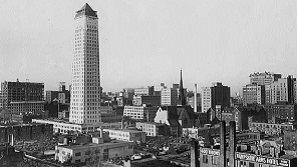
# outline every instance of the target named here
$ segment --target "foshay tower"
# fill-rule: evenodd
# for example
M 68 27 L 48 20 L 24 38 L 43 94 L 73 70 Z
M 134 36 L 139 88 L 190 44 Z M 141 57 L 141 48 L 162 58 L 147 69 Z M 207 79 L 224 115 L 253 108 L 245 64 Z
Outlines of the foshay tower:
M 97 12 L 95 11 L 86 3 L 81 9 L 77 11 L 74 19 L 75 21 L 74 51 L 74 54 L 72 66 L 72 74 L 71 97 L 70 114 L 69 121 L 74 123 L 81 124 L 97 124 L 101 122 L 101 116 L 99 111 L 100 105 L 100 99 L 101 89 L 100 85 L 99 56 L 98 24 Z

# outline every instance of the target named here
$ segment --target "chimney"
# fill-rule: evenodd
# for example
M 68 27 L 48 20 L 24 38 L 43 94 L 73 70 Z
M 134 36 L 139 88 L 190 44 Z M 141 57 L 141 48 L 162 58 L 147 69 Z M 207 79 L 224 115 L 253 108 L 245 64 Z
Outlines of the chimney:
M 221 152 L 220 157 L 220 167 L 226 167 L 226 135 L 225 137 L 226 131 L 226 123 L 225 121 L 221 121 L 220 124 L 220 154 Z
M 13 133 L 9 135 L 9 141 L 11 146 L 14 146 L 14 137 Z
M 198 142 L 194 139 L 192 139 L 191 142 L 191 153 L 190 151 L 191 155 L 191 162 L 190 167 L 198 167 L 199 162 L 198 159 Z
M 194 111 L 196 114 L 197 110 L 197 84 L 193 85 L 195 86 L 194 97 Z
M 230 121 L 229 126 L 230 124 L 229 139 L 229 144 L 230 152 L 229 163 L 229 167 L 233 167 L 237 166 L 235 164 L 235 160 L 236 144 L 236 125 L 235 121 Z

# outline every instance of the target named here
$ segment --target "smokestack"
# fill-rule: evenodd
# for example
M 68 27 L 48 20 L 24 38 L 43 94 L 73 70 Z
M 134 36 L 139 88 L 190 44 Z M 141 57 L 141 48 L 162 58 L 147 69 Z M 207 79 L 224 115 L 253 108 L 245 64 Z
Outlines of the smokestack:
M 230 124 L 229 138 L 229 142 L 230 154 L 229 163 L 229 167 L 235 167 L 235 160 L 236 144 L 236 125 L 235 121 L 230 121 L 229 126 Z
M 226 135 L 225 137 L 226 131 L 226 123 L 225 121 L 221 121 L 220 124 L 220 154 L 221 152 L 220 157 L 220 167 L 226 167 Z
M 197 84 L 195 84 L 194 98 L 194 111 L 196 114 L 197 110 Z
M 198 157 L 198 142 L 194 139 L 192 139 L 191 144 L 191 162 L 190 167 L 198 167 L 198 162 L 199 164 Z
M 9 135 L 9 141 L 11 146 L 14 146 L 14 137 L 13 133 Z

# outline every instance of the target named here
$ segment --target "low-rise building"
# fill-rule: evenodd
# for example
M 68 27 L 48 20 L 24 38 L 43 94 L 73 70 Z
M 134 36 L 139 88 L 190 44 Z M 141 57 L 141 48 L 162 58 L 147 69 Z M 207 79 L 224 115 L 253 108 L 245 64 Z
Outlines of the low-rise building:
M 153 122 L 156 115 L 157 109 L 158 109 L 157 107 L 153 107 L 137 106 L 125 106 L 124 109 L 123 115 L 126 116 L 127 116 L 135 120 L 150 122 Z
M 111 139 L 122 140 L 120 141 L 135 142 L 145 142 L 146 138 L 146 136 L 145 132 L 140 131 L 136 130 L 120 129 L 119 130 L 113 129 L 103 129 L 104 132 L 108 132 Z
M 268 121 L 270 121 L 276 118 L 278 118 L 292 122 L 296 122 L 297 120 L 297 107 L 296 103 L 295 105 L 277 104 L 273 104 L 275 105 L 264 105 L 264 108 L 266 111 L 268 119 Z
M 262 132 L 268 135 L 280 135 L 284 133 L 286 131 L 290 131 L 294 129 L 293 124 L 287 123 L 277 124 L 269 123 L 265 123 L 251 122 L 249 126 L 249 129 L 252 131 L 257 132 Z
M 147 136 L 152 136 L 165 135 L 169 135 L 169 130 L 168 132 L 169 128 L 168 125 L 163 124 L 159 123 L 151 122 L 136 122 L 136 128 L 146 133 Z
M 24 141 L 35 140 L 40 139 L 40 136 L 47 137 L 51 138 L 52 136 L 53 127 L 52 125 L 36 123 L 30 123 L 28 124 L 12 124 L 14 125 L 8 124 L 10 125 L 4 124 L 0 124 L 0 143 L 3 143 L 8 142 L 10 134 L 11 135 L 13 135 L 14 142 L 15 141 Z
M 56 160 L 62 163 L 69 162 L 70 164 L 74 164 L 78 165 L 89 164 L 95 163 L 96 164 L 103 160 L 108 160 L 109 158 L 122 157 L 128 156 L 133 154 L 133 143 L 120 141 L 115 140 L 110 142 L 104 143 L 94 143 L 99 140 L 93 140 L 93 143 L 75 145 L 57 146 L 55 148 L 55 160 Z
M 49 124 L 53 125 L 53 133 L 59 133 L 63 134 L 74 133 L 83 133 L 95 131 L 99 128 L 100 125 L 88 124 L 79 124 L 68 122 L 63 120 L 55 119 L 32 119 L 32 122 L 38 123 L 42 123 Z
M 284 134 L 284 149 L 287 150 L 295 151 L 296 153 L 297 149 L 297 131 L 285 131 Z

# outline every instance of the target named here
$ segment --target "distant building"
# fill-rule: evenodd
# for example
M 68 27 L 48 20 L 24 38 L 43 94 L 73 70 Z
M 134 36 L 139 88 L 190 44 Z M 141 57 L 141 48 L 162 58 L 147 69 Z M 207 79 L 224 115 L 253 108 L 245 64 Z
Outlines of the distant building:
M 213 83 L 213 85 L 214 86 L 210 87 L 211 91 L 211 107 L 214 108 L 215 108 L 216 105 L 220 105 L 222 108 L 229 107 L 230 107 L 230 87 L 226 86 L 223 86 L 222 83 L 216 82 L 218 83 Z
M 280 78 L 269 85 L 265 86 L 266 92 L 266 99 L 267 103 L 272 104 L 282 103 L 289 104 L 293 104 L 297 102 L 295 102 L 296 96 L 296 78 L 293 78 L 293 76 L 289 76 L 286 78 Z
M 45 101 L 48 103 L 52 102 L 53 100 L 58 98 L 58 92 L 60 91 L 46 91 L 46 97 Z
M 131 130 L 125 129 L 121 130 L 111 129 L 103 129 L 104 132 L 108 132 L 109 138 L 118 140 L 122 141 L 133 142 L 145 142 L 146 138 L 146 133 L 141 131 L 135 130 Z
M 151 106 L 161 106 L 161 96 L 141 96 L 141 101 L 142 105 Z
M 275 104 L 273 105 L 264 105 L 265 110 L 266 110 L 268 121 L 270 122 L 276 119 L 277 118 L 288 121 L 292 122 L 296 122 L 297 120 L 297 107 L 296 103 L 295 105 Z
M 162 106 L 164 107 L 159 107 L 158 112 L 157 110 L 156 116 L 154 120 L 154 122 L 158 123 L 162 123 L 168 125 L 170 128 L 170 134 L 173 136 L 181 136 L 182 134 L 182 128 L 189 128 L 194 126 L 195 122 L 195 115 L 192 108 L 189 106 Z
M 211 107 L 212 103 L 211 88 L 209 87 L 202 87 L 201 100 L 202 112 L 206 113 L 212 106 Z
M 158 108 L 157 107 L 153 107 L 137 106 L 124 106 L 124 111 L 123 115 L 126 116 L 127 116 L 135 120 L 145 121 L 149 122 L 153 122 L 154 119 Z
M 154 93 L 154 86 L 147 86 L 149 87 L 135 88 L 134 90 L 134 94 L 135 96 L 148 95 L 153 95 Z
M 281 74 L 276 74 L 269 72 L 264 72 L 262 73 L 258 72 L 256 73 L 250 74 L 250 84 L 267 85 L 269 85 L 275 81 L 277 81 L 280 77 L 281 79 Z
M 44 110 L 44 99 L 43 101 L 44 95 L 44 85 L 43 83 L 23 82 L 19 82 L 18 80 L 15 82 L 8 82 L 6 81 L 1 83 L 2 96 L 1 105 L 2 107 L 7 109 L 13 114 L 29 113 L 33 113 L 40 112 Z
M 249 84 L 243 87 L 243 103 L 244 105 L 251 104 L 265 104 L 265 86 L 263 85 L 251 84 Z
M 196 105 L 198 108 L 198 112 L 201 112 L 201 94 L 199 93 L 197 93 L 197 101 Z M 188 105 L 189 105 L 194 108 L 194 104 L 195 106 L 194 101 L 194 95 L 190 97 L 189 96 L 187 102 L 188 100 Z
M 77 124 L 62 120 L 56 119 L 32 119 L 32 123 L 41 123 L 53 125 L 53 131 L 52 133 L 70 134 L 73 133 L 84 133 L 96 131 L 99 127 L 99 125 L 89 124 Z
M 178 90 L 173 88 L 165 88 L 161 90 L 161 105 L 164 106 L 175 106 L 177 105 L 178 97 Z
M 162 135 L 166 136 L 169 135 L 169 130 L 168 132 L 169 128 L 168 125 L 163 124 L 159 123 L 151 122 L 136 122 L 136 128 L 146 133 L 147 136 L 155 136 Z
M 294 129 L 293 124 L 285 123 L 281 124 L 265 123 L 251 122 L 250 125 L 249 129 L 252 131 L 257 132 L 262 132 L 268 135 L 273 135 L 271 136 L 277 135 L 281 135 L 286 131 L 292 131 Z
M 232 120 L 233 121 L 235 122 L 236 130 L 236 131 L 240 131 L 243 130 L 243 124 L 242 119 L 246 119 L 242 117 L 242 113 L 241 112 L 238 108 L 230 107 L 231 108 L 226 108 L 222 109 L 222 111 L 220 112 L 216 111 L 217 117 L 220 121 L 221 120 L 225 121 L 227 126 L 229 126 L 229 124 Z
M 133 98 L 133 105 L 138 106 L 146 105 L 147 106 L 160 106 L 161 104 L 161 96 L 149 95 L 140 95 L 136 96 L 136 94 Z

